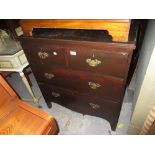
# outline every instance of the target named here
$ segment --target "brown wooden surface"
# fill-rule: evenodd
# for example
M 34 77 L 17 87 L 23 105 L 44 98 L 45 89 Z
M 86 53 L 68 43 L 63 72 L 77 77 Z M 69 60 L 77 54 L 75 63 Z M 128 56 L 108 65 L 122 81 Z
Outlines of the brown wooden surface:
M 1 75 L 0 78 L 0 134 L 8 134 L 21 135 L 25 134 L 27 135 L 32 134 L 30 135 L 37 134 L 55 134 L 57 130 L 57 126 L 54 118 L 48 114 L 45 113 L 36 108 L 31 106 L 27 103 L 19 99 L 12 89 L 11 88 L 2 77 Z
M 113 41 L 123 42 L 127 42 L 128 41 L 128 37 L 130 26 L 130 20 L 21 20 L 21 22 L 20 23 L 23 31 L 26 36 L 31 36 L 33 28 L 58 28 L 77 29 L 86 29 L 103 30 L 107 30 L 112 37 L 113 37 Z

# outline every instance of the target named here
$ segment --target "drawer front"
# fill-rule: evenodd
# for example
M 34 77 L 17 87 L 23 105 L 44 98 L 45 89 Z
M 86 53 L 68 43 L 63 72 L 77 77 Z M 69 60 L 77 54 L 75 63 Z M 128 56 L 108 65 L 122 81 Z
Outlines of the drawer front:
M 42 64 L 50 64 L 52 66 L 64 66 L 66 65 L 65 54 L 66 53 L 65 49 L 64 49 L 62 44 L 58 43 L 56 43 L 53 41 L 49 39 L 41 38 L 42 39 L 36 38 L 24 38 L 21 40 L 22 46 L 24 49 L 24 51 L 30 62 L 38 62 Z
M 12 63 L 9 61 L 1 61 L 0 59 L 0 69 L 5 69 L 5 68 L 10 69 L 14 68 L 13 67 Z
M 50 100 L 56 103 L 59 103 L 63 105 L 67 106 L 72 104 L 72 108 L 73 107 L 77 109 L 73 109 L 84 114 L 88 114 L 88 110 L 91 115 L 91 112 L 98 111 L 96 112 L 101 113 L 104 111 L 109 111 L 113 113 L 118 112 L 117 108 L 121 106 L 120 102 L 114 102 L 106 100 L 99 98 L 93 97 L 95 96 L 86 95 L 82 95 L 77 92 L 73 91 L 75 92 L 69 90 L 58 87 L 53 86 L 49 86 L 45 84 L 41 83 L 39 83 L 39 85 L 43 94 L 45 98 L 45 99 Z
M 85 114 L 86 113 L 91 115 L 92 114 L 96 112 L 97 113 L 102 116 L 104 113 L 104 116 L 107 116 L 109 112 L 112 113 L 118 113 L 119 109 L 120 105 L 121 107 L 120 103 L 116 102 L 112 102 L 107 100 L 102 100 L 104 99 L 93 97 L 95 96 L 83 95 L 79 95 L 78 97 L 78 101 L 77 103 L 79 104 L 76 104 L 77 108 L 79 107 L 83 107 L 80 111 Z
M 38 82 L 45 83 L 49 85 L 54 85 L 52 86 L 60 87 L 72 90 L 77 90 L 77 83 L 76 85 L 78 78 L 76 75 L 72 74 L 72 71 L 65 68 L 56 67 L 52 67 L 45 65 L 37 65 L 33 63 L 31 66 L 33 72 Z
M 32 67 L 32 69 L 36 78 L 38 82 L 44 82 L 44 83 L 58 87 L 60 87 L 74 91 L 76 91 L 80 93 L 81 94 L 91 95 L 109 100 L 118 102 L 121 101 L 123 94 L 123 80 L 118 78 L 106 76 L 99 75 L 87 73 L 86 72 L 71 70 L 63 68 L 51 67 L 40 65 L 37 67 L 33 67 L 34 65 Z
M 75 107 L 75 111 L 88 115 L 100 117 L 105 119 L 109 121 L 111 126 L 112 130 L 115 130 L 117 125 L 118 120 L 120 113 L 121 108 L 121 104 L 116 103 L 104 100 L 90 96 L 82 95 L 78 97 L 78 102 Z
M 75 107 L 75 104 L 72 104 L 76 102 L 77 98 L 76 92 L 69 91 L 69 90 L 53 86 L 50 86 L 46 84 L 40 83 L 39 82 L 39 86 L 44 97 L 47 102 L 51 101 L 57 103 L 58 103 L 64 106 L 73 109 L 71 108 Z
M 122 79 L 117 78 L 113 77 L 105 76 L 95 74 L 85 73 L 87 72 L 76 71 L 72 71 L 72 76 L 75 82 L 73 82 L 74 88 L 76 88 L 76 92 L 77 91 L 82 94 L 91 95 L 102 98 L 108 100 L 119 102 L 121 101 L 123 95 L 124 85 L 124 80 Z
M 128 70 L 129 64 L 130 59 L 131 57 L 130 53 L 117 51 L 110 49 L 96 49 L 88 47 L 87 48 L 75 46 L 70 46 L 72 47 L 67 48 L 67 56 L 68 60 L 69 68 L 86 71 L 93 73 L 96 73 L 109 75 L 118 77 L 123 78 L 125 77 Z
M 110 123 L 113 129 L 117 128 L 116 127 L 120 112 L 121 106 L 121 104 L 119 103 L 109 101 L 94 97 L 86 95 L 80 95 L 77 93 L 71 91 L 56 87 L 51 87 L 44 84 L 39 83 L 39 85 L 43 94 L 44 97 L 47 102 L 54 102 L 66 107 L 72 110 L 83 114 L 95 116 L 103 118 L 108 120 Z

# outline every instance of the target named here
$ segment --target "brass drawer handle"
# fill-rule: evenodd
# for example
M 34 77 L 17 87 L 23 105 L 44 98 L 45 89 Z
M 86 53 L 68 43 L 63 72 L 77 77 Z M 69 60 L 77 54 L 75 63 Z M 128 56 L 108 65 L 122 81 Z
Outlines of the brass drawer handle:
M 52 79 L 54 76 L 54 74 L 46 73 L 44 73 L 44 76 L 48 79 Z
M 97 65 L 101 64 L 101 61 L 97 59 L 91 60 L 93 59 L 89 58 L 87 59 L 86 60 L 86 64 L 87 62 L 89 66 L 94 67 L 99 66 Z
M 97 104 L 95 104 L 91 102 L 88 104 L 92 107 L 91 108 L 96 110 L 97 109 L 101 107 Z
M 60 94 L 55 92 L 52 92 L 52 96 L 56 97 L 60 97 Z
M 49 55 L 48 53 L 44 52 L 38 52 L 38 56 L 42 59 L 46 59 Z
M 96 88 L 101 87 L 101 85 L 97 83 L 92 82 L 88 82 L 89 87 L 92 89 L 98 89 Z

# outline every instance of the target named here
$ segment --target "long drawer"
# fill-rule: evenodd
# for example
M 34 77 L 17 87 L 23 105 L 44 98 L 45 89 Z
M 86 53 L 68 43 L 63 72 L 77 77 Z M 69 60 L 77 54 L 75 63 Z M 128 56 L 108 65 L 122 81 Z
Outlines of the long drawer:
M 45 98 L 46 102 L 53 102 L 61 104 L 61 105 L 70 109 L 74 111 L 89 115 L 100 117 L 107 119 L 111 124 L 112 128 L 114 128 L 115 129 L 119 115 L 121 104 L 119 103 L 109 101 L 99 98 L 86 95 L 82 95 L 76 92 L 71 91 L 57 87 L 52 86 L 52 87 L 42 83 L 39 83 L 39 85 Z
M 69 89 L 73 91 L 76 91 L 82 94 L 88 95 L 92 95 L 98 97 L 104 98 L 104 99 L 113 101 L 120 102 L 122 98 L 122 94 L 124 89 L 124 80 L 122 79 L 117 78 L 113 77 L 100 75 L 94 74 L 89 73 L 81 71 L 77 71 L 63 68 L 53 67 L 49 67 L 42 65 L 38 65 L 38 67 L 36 67 L 33 65 L 32 64 L 32 68 L 35 76 L 38 82 L 42 82 L 47 84 L 63 88 Z

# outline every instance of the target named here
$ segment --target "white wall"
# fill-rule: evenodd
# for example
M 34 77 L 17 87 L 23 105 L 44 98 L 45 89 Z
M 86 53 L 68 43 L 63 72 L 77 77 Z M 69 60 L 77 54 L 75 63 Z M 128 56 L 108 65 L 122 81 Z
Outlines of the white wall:
M 155 20 L 150 20 L 148 24 L 145 36 L 142 47 L 140 53 L 139 62 L 137 67 L 136 80 L 135 85 L 136 83 L 134 98 L 135 109 L 134 109 L 129 128 L 128 133 L 131 134 L 138 134 L 140 131 L 146 118 L 148 113 L 152 106 L 155 102 Z

